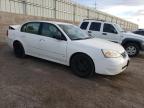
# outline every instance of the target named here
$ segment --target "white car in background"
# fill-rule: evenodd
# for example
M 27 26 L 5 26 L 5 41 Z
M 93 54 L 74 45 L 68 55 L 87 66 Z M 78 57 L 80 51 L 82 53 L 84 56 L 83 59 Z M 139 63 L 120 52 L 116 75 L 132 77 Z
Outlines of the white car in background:
M 133 57 L 138 55 L 140 51 L 144 51 L 144 36 L 138 35 L 130 32 L 126 32 L 117 24 L 110 22 L 104 21 L 100 21 L 93 19 L 85 19 L 79 24 L 81 25 L 79 25 L 81 29 L 89 35 L 94 37 L 103 39 L 111 41 L 117 43 L 121 44 L 126 50 L 127 52 L 130 57 Z
M 100 74 L 109 75 L 115 75 L 120 73 L 124 71 L 127 67 L 129 63 L 129 58 L 126 52 L 122 46 L 118 44 L 104 40 L 95 38 L 93 38 L 87 35 L 79 28 L 78 27 L 71 24 L 57 22 L 39 21 L 30 21 L 32 22 L 27 22 L 24 24 L 20 26 L 10 26 L 8 32 L 8 43 L 11 48 L 13 48 L 14 52 L 17 57 L 24 57 L 25 55 L 29 55 L 40 58 L 44 59 L 58 63 L 63 64 L 67 66 L 71 66 L 72 69 L 75 74 L 81 77 L 87 77 L 91 75 L 95 72 Z

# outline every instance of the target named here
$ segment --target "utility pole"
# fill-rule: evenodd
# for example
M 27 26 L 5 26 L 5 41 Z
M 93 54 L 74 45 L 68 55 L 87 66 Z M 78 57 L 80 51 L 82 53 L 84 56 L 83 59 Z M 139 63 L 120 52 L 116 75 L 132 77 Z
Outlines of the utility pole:
M 97 9 L 97 4 L 96 0 L 95 1 L 95 9 Z
M 56 14 L 57 10 L 56 6 L 57 0 L 54 0 L 53 7 L 54 7 L 53 12 L 54 10 L 54 19 L 58 18 L 57 17 Z

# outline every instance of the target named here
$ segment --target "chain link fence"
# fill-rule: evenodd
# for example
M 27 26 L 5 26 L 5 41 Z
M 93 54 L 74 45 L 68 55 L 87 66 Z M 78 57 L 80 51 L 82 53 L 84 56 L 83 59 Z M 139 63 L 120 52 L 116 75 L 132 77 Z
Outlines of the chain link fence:
M 73 2 L 69 0 L 0 0 L 0 10 L 3 11 L 15 13 L 29 15 L 45 17 L 50 18 L 66 20 L 71 21 L 75 23 L 77 23 L 79 22 L 83 19 L 89 18 L 91 19 L 104 20 L 116 23 L 120 25 L 120 26 L 126 30 L 134 30 L 138 28 L 138 25 L 135 24 L 117 17 L 101 12 L 94 9 L 83 6 L 79 4 Z

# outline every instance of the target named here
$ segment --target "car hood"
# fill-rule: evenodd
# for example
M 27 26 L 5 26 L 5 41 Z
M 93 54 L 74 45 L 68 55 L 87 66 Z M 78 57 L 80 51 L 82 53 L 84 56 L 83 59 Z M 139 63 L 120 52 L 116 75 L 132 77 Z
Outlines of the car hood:
M 123 33 L 123 35 L 129 38 L 139 39 L 144 41 L 144 36 L 132 33 L 133 32 L 125 32 L 127 33 Z
M 123 47 L 119 44 L 115 43 L 105 40 L 97 38 L 91 38 L 93 39 L 79 40 L 75 42 L 81 44 L 82 44 L 82 45 L 91 47 L 99 49 L 107 49 L 116 51 L 120 53 L 123 53 L 125 51 Z

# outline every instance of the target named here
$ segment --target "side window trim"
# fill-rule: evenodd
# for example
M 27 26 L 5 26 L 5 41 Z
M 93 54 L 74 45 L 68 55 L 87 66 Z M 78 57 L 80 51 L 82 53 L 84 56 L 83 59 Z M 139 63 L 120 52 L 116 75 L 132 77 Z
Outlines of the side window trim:
M 83 30 L 87 30 L 89 26 L 90 22 L 86 21 L 84 23 L 83 21 L 80 25 L 80 28 Z M 82 28 L 82 25 L 85 23 L 87 23 L 86 27 L 84 28 Z
M 27 24 L 35 23 L 39 23 L 40 25 L 38 31 L 38 33 L 34 35 L 40 35 L 40 32 L 41 22 L 28 22 L 24 24 L 23 24 L 21 28 L 20 27 L 20 32 L 28 33 L 24 31 L 22 31 L 23 27 L 29 25 Z M 34 33 L 30 33 L 28 34 L 32 34 Z
M 96 31 L 100 32 L 101 31 L 102 23 L 98 22 L 90 22 L 89 29 L 87 30 L 92 31 Z M 91 30 L 91 27 L 93 23 L 101 24 L 100 25 L 99 30 Z

